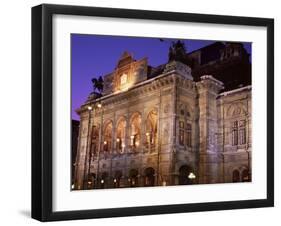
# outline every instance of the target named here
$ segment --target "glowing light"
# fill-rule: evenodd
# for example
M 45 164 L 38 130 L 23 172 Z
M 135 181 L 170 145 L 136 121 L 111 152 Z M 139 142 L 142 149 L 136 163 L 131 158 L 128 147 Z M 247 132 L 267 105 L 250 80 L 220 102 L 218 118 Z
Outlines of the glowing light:
M 195 179 L 196 177 L 196 175 L 192 172 L 190 172 L 188 176 L 189 179 Z
M 127 83 L 127 73 L 126 75 L 125 73 L 121 75 L 120 80 L 121 85 L 123 85 Z
M 120 139 L 118 138 L 115 140 L 118 142 L 120 142 Z
M 125 144 L 122 144 L 122 148 L 125 148 Z
M 104 141 L 105 146 L 107 143 L 107 141 Z
M 100 104 L 99 102 L 97 105 L 98 108 L 101 108 L 102 106 L 101 102 Z
M 114 179 L 114 183 L 118 182 L 116 181 L 118 180 Z
M 92 108 L 93 107 L 89 106 L 87 107 L 90 112 L 92 109 Z
M 146 134 L 146 136 L 149 136 L 150 135 L 148 131 Z
M 101 184 L 105 183 L 104 182 L 103 178 L 101 181 Z
M 139 146 L 139 142 L 137 140 L 135 143 L 136 146 Z

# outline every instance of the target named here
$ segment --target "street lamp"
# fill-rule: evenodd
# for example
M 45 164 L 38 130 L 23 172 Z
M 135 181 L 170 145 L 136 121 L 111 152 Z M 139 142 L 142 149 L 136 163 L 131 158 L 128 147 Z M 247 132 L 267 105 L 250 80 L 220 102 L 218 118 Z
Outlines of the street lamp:
M 196 175 L 192 172 L 190 172 L 188 176 L 188 178 L 192 180 L 196 178 Z

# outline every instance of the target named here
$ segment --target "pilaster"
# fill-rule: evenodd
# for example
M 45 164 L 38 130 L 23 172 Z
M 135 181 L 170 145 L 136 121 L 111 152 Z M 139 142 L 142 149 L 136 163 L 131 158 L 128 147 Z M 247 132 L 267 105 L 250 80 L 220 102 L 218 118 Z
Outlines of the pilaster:
M 210 75 L 206 75 L 201 77 L 201 81 L 197 83 L 198 92 L 199 120 L 199 183 L 214 183 L 219 182 L 220 167 L 221 161 L 220 155 L 217 144 L 218 128 L 218 117 L 217 100 L 217 96 L 219 92 L 223 87 L 223 83 L 217 80 Z

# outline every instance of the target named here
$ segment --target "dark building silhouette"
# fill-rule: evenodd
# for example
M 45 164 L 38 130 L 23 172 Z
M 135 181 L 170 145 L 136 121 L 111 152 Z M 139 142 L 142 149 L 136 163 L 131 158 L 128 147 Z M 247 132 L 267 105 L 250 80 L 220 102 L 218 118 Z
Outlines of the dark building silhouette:
M 224 83 L 224 89 L 220 92 L 228 91 L 234 89 L 243 87 L 251 84 L 251 63 L 249 59 L 249 55 L 241 43 L 231 43 L 215 42 L 215 43 L 202 48 L 187 54 L 190 64 L 194 81 L 199 81 L 201 76 L 208 74 L 213 75 L 217 79 Z
M 78 142 L 79 132 L 79 128 L 80 122 L 77 120 L 72 120 L 72 125 L 71 123 L 72 127 L 72 156 L 71 154 L 72 162 L 72 181 L 74 177 L 75 168 L 74 166 L 75 166 L 77 152 Z

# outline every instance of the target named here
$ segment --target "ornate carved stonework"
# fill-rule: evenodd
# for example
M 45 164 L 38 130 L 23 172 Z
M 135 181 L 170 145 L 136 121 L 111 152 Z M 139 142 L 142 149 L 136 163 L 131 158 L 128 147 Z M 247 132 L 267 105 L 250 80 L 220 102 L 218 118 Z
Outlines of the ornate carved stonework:
M 191 74 L 191 68 L 188 66 L 178 61 L 172 61 L 168 63 L 165 68 L 163 73 L 176 72 L 176 73 L 181 75 L 188 79 L 193 80 L 193 78 Z
M 170 112 L 170 104 L 166 104 L 164 107 L 164 113 L 166 114 Z

